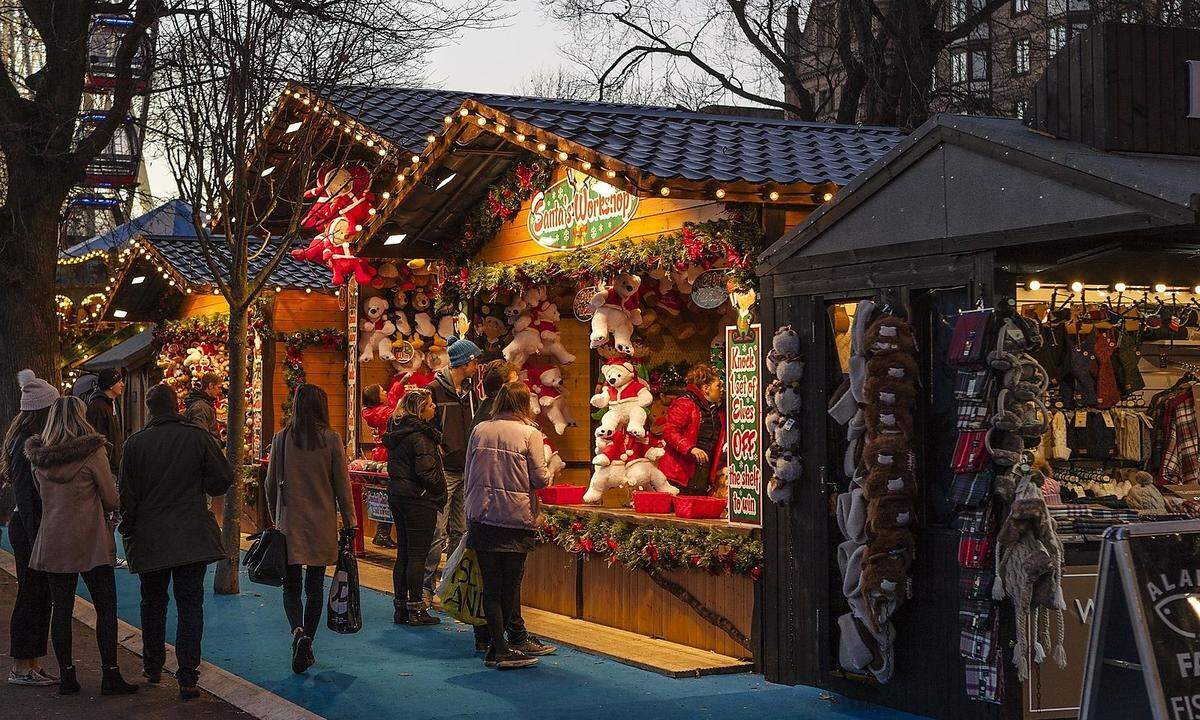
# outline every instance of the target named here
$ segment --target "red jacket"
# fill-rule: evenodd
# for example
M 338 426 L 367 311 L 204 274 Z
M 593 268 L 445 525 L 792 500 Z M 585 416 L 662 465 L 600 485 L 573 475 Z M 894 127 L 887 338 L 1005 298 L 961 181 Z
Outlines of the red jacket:
M 393 407 L 389 407 L 388 403 L 384 403 L 371 407 L 364 407 L 361 415 L 371 429 L 372 439 L 375 445 L 371 452 L 371 459 L 377 461 L 384 461 L 388 459 L 387 449 L 382 442 L 382 435 L 386 430 L 390 419 L 393 413 Z
M 696 386 L 688 386 L 688 392 L 675 399 L 668 408 L 665 416 L 662 435 L 666 445 L 665 455 L 658 461 L 658 467 L 672 484 L 682 487 L 687 487 L 695 470 L 696 462 L 690 452 L 697 442 L 701 421 L 701 414 L 696 398 L 704 397 Z M 724 453 L 725 437 L 724 408 L 717 411 L 718 425 L 715 446 L 711 448 L 700 448 L 710 455 L 710 488 L 725 463 Z

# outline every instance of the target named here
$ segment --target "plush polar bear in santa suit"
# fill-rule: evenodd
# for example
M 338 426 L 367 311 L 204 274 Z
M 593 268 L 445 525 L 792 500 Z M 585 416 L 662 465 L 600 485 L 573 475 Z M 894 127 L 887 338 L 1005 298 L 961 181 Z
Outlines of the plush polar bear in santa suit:
M 543 350 L 540 331 L 533 326 L 534 318 L 532 309 L 540 300 L 542 296 L 538 288 L 532 288 L 506 309 L 506 316 L 515 317 L 512 328 L 513 338 L 502 352 L 505 360 L 521 368 L 530 356 L 540 354 Z
M 632 488 L 648 488 L 658 492 L 665 492 L 675 496 L 680 490 L 672 485 L 655 463 L 666 454 L 661 440 L 649 435 L 647 439 L 629 438 L 626 444 L 625 473 L 625 483 Z
M 646 434 L 647 409 L 653 402 L 654 398 L 647 384 L 637 376 L 633 362 L 613 357 L 602 366 L 603 388 L 590 399 L 592 407 L 607 409 L 597 432 L 610 437 L 623 427 L 632 435 L 643 438 Z
M 575 426 L 576 422 L 570 410 L 564 394 L 562 371 L 556 366 L 529 365 L 525 370 L 533 401 L 533 409 L 535 413 L 543 413 L 553 426 L 557 434 L 563 434 L 567 428 Z
M 591 300 L 590 307 L 592 311 L 590 344 L 593 348 L 605 345 L 611 333 L 614 349 L 629 356 L 633 355 L 632 335 L 634 327 L 642 325 L 639 291 L 642 281 L 637 275 L 620 274 L 611 286 L 603 286 Z
M 545 457 L 548 472 L 552 481 L 557 478 L 566 465 L 558 452 L 553 446 L 548 439 L 543 438 Z
M 392 344 L 392 339 L 397 329 L 389 314 L 390 305 L 386 299 L 380 296 L 373 296 L 368 299 L 363 310 L 364 317 L 360 323 L 360 328 L 367 337 L 359 361 L 364 363 L 372 360 L 377 350 L 379 359 L 389 361 L 393 359 Z
M 596 430 L 596 454 L 592 461 L 594 470 L 588 488 L 583 498 L 585 503 L 594 503 L 600 500 L 605 490 L 621 486 L 625 481 L 625 464 L 622 458 L 625 452 L 627 433 L 619 431 L 612 435 L 602 435 L 602 427 Z
M 531 307 L 531 327 L 538 332 L 542 347 L 541 352 L 550 355 L 559 363 L 565 365 L 575 362 L 576 356 L 568 351 L 562 344 L 558 329 L 558 325 L 561 319 L 560 311 L 555 303 L 545 298 L 545 291 L 541 290 L 542 299 Z

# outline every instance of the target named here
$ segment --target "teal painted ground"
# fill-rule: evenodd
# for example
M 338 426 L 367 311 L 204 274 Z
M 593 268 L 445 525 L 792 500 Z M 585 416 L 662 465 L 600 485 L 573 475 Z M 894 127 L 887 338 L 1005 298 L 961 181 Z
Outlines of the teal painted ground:
M 739 718 L 794 720 L 853 718 L 863 720 L 916 719 L 909 715 L 836 697 L 825 701 L 814 688 L 777 686 L 749 674 L 675 680 L 581 652 L 563 649 L 533 670 L 503 672 L 485 668 L 474 652 L 470 629 L 447 620 L 435 629 L 399 627 L 391 623 L 391 597 L 371 590 L 363 590 L 364 629 L 358 634 L 341 637 L 322 628 L 315 641 L 316 665 L 301 677 L 290 672 L 290 637 L 281 606 L 280 590 L 249 583 L 243 574 L 240 596 L 207 596 L 205 610 L 204 659 L 325 717 L 362 720 L 485 719 L 579 720 L 584 717 L 620 720 Z M 118 570 L 119 615 L 127 622 L 138 627 L 140 596 L 136 576 Z M 173 640 L 174 613 L 168 624 L 168 641 Z

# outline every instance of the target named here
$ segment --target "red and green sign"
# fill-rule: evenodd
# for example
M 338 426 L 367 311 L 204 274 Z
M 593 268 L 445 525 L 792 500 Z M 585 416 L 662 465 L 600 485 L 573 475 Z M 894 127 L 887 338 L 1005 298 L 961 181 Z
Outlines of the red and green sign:
M 761 432 L 763 416 L 760 367 L 762 363 L 761 350 L 761 325 L 753 323 L 745 334 L 741 333 L 735 325 L 725 328 L 726 360 L 725 366 L 726 444 L 728 475 L 728 518 L 730 523 L 758 527 L 762 526 L 762 476 L 761 467 L 762 447 Z
M 568 168 L 566 177 L 533 196 L 527 222 L 527 228 L 532 239 L 543 247 L 560 250 L 582 248 L 597 244 L 614 236 L 634 217 L 638 204 L 638 198 L 611 185 Z

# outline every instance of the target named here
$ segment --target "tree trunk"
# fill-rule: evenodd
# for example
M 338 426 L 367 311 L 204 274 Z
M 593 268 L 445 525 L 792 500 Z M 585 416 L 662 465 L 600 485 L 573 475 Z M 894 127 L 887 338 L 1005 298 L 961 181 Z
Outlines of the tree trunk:
M 240 565 L 240 528 L 243 488 L 241 471 L 245 452 L 246 409 L 245 392 L 247 385 L 247 322 L 248 312 L 244 307 L 239 311 L 231 303 L 227 344 L 229 359 L 227 439 L 227 457 L 234 470 L 234 481 L 224 498 L 222 517 L 222 537 L 227 559 L 218 563 L 213 590 L 219 594 L 236 594 L 240 592 L 238 569 Z
M 33 369 L 38 376 L 57 386 L 59 381 L 59 366 L 57 350 L 58 330 L 54 299 L 59 217 L 65 191 L 59 192 L 49 183 L 26 183 L 23 188 L 9 187 L 7 200 L 0 212 L 0 247 L 4 260 L 0 267 L 0 424 L 0 431 L 19 410 L 19 389 L 15 381 L 17 372 L 26 368 Z M 33 178 L 46 171 L 33 162 L 8 158 L 10 177 Z

